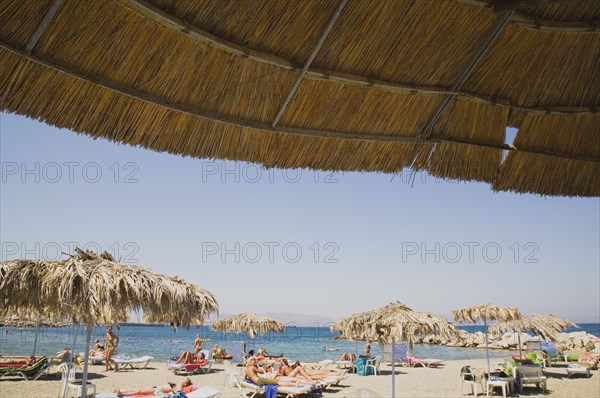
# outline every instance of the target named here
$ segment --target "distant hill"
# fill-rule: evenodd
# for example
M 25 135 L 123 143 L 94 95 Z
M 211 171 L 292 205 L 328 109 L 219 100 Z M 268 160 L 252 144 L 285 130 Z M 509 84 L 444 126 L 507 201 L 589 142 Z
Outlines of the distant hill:
M 285 312 L 287 313 L 263 313 L 259 314 L 273 319 L 283 323 L 286 325 L 303 326 L 329 326 L 334 320 L 329 318 L 317 315 L 313 315 Z M 218 319 L 223 319 L 235 314 L 224 313 L 217 317 L 213 316 L 207 321 L 210 323 Z

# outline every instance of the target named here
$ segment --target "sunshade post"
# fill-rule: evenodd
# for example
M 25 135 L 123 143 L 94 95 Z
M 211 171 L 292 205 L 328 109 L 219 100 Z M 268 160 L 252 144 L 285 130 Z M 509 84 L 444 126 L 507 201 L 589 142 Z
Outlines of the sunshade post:
M 394 338 L 392 338 L 392 398 L 395 398 L 395 347 Z
M 522 358 L 522 348 L 520 334 L 521 336 L 521 330 L 519 329 L 517 333 L 518 333 L 518 337 L 519 353 L 519 357 Z
M 81 398 L 87 398 L 86 386 L 88 375 L 89 349 L 91 343 L 91 339 L 93 330 L 93 325 L 88 324 L 86 330 L 86 341 L 84 357 L 84 364 L 82 380 Z
M 36 325 L 36 331 L 34 341 L 34 343 L 32 357 L 35 357 L 35 355 L 38 339 L 39 332 L 40 326 L 40 322 L 38 318 L 38 321 Z
M 484 317 L 483 317 L 485 333 L 486 354 L 487 365 L 488 377 L 490 376 L 490 363 L 489 359 L 488 340 L 488 334 L 487 319 Z

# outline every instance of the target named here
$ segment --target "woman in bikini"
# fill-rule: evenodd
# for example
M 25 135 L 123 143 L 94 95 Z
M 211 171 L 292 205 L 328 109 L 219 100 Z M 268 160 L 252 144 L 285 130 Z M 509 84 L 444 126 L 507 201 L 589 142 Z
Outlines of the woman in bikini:
M 118 366 L 114 359 L 112 358 L 115 350 L 118 345 L 119 341 L 119 337 L 113 332 L 112 327 L 109 326 L 107 329 L 106 343 L 105 356 L 105 367 L 106 365 L 105 371 L 108 371 L 112 369 L 110 366 L 111 363 L 114 364 L 114 370 L 116 371 L 118 370 Z

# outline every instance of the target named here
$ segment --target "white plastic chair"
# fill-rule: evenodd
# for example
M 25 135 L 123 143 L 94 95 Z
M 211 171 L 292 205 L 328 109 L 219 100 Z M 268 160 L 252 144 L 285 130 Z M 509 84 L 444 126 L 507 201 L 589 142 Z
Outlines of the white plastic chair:
M 59 393 L 59 398 L 63 398 L 68 395 L 76 397 L 81 396 L 82 380 L 77 378 L 76 374 L 82 372 L 81 368 L 78 364 L 68 363 L 63 363 L 58 365 L 56 371 L 61 374 L 61 387 Z M 86 394 L 94 396 L 96 392 L 96 387 L 93 383 L 86 382 Z
M 482 375 L 475 373 L 472 369 L 469 371 L 461 371 L 460 377 L 461 379 L 460 390 L 460 394 L 463 395 L 463 388 L 465 383 L 469 386 L 473 395 L 477 397 L 477 384 L 481 387 L 482 394 L 484 392 L 484 388 L 483 379 Z
M 374 375 L 378 375 L 380 368 L 381 357 L 377 356 L 372 359 L 366 361 L 366 366 L 367 373 L 368 375 L 368 369 L 372 367 Z
M 224 385 L 232 387 L 234 387 L 236 383 L 235 381 L 237 376 L 241 376 L 242 372 L 241 373 L 241 368 L 239 368 L 231 363 L 230 361 L 226 361 L 225 363 L 224 361 L 225 369 L 225 376 Z

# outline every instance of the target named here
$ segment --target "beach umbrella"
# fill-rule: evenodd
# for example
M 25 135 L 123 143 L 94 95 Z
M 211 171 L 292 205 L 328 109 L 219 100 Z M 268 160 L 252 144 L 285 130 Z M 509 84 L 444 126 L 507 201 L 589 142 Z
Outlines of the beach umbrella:
M 1 0 L 0 47 L 0 110 L 25 116 L 92 137 L 186 157 L 252 162 L 268 167 L 338 171 L 400 173 L 406 166 L 444 179 L 486 182 L 495 190 L 566 196 L 600 196 L 598 128 L 600 116 L 600 87 L 597 83 L 600 1 L 591 0 L 329 1 L 246 1 L 106 0 L 91 8 L 88 1 L 47 0 L 43 1 Z M 514 140 L 506 139 L 507 126 L 519 130 Z
M 485 343 L 487 364 L 488 376 L 490 373 L 490 368 L 488 342 L 488 321 L 492 321 L 496 320 L 503 321 L 509 321 L 520 320 L 522 317 L 521 312 L 515 307 L 501 307 L 491 304 L 482 304 L 469 307 L 452 311 L 455 320 L 462 323 L 475 323 L 480 320 L 483 320 L 485 331 Z
M 252 313 L 241 313 L 214 322 L 211 326 L 213 330 L 222 332 L 247 333 L 250 338 L 254 339 L 255 335 L 259 334 L 263 335 L 269 332 L 283 332 L 284 326 L 282 323 L 272 319 Z
M 250 339 L 254 339 L 257 334 L 263 335 L 269 332 L 278 332 L 280 333 L 284 331 L 284 327 L 283 323 L 277 321 L 264 316 L 259 315 L 252 313 L 240 313 L 223 319 L 215 321 L 211 326 L 213 330 L 223 332 L 242 333 L 246 333 Z
M 419 338 L 429 334 L 437 334 L 444 338 L 450 338 L 458 336 L 458 332 L 455 327 L 442 317 L 434 314 L 414 311 L 409 307 L 399 302 L 395 302 L 374 310 L 355 314 L 340 320 L 331 326 L 331 330 L 339 332 L 350 340 L 364 340 L 377 341 L 382 347 L 390 341 L 392 345 L 392 396 L 395 396 L 395 355 L 394 342 L 407 341 L 411 346 Z
M 519 348 L 519 356 L 522 357 L 521 332 L 527 330 L 532 331 L 540 335 L 544 340 L 553 341 L 557 341 L 557 333 L 561 332 L 570 327 L 577 327 L 576 324 L 568 320 L 552 314 L 548 314 L 546 315 L 534 315 L 530 317 L 523 317 L 519 320 L 515 320 L 496 323 L 489 328 L 491 333 L 499 334 L 508 331 L 517 332 Z
M 0 318 L 26 312 L 33 316 L 46 315 L 52 317 L 68 317 L 76 319 L 79 324 L 86 326 L 86 343 L 85 358 L 82 382 L 82 397 L 85 397 L 88 368 L 89 350 L 94 326 L 117 324 L 128 321 L 130 311 L 142 311 L 146 322 L 172 323 L 187 327 L 193 324 L 202 324 L 209 314 L 218 312 L 218 304 L 212 294 L 180 278 L 159 274 L 138 266 L 121 264 L 115 261 L 109 253 L 105 252 L 101 255 L 76 249 L 77 254 L 64 260 L 53 261 L 14 260 L 0 264 Z

